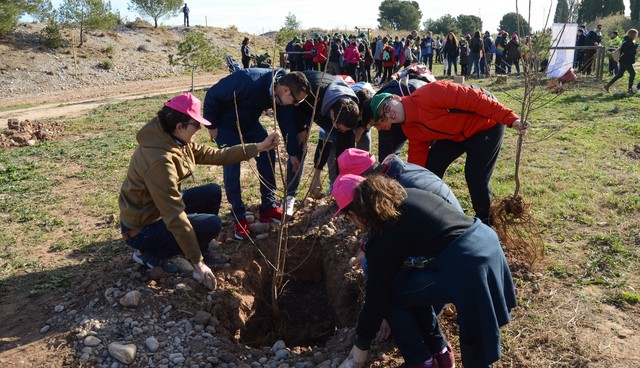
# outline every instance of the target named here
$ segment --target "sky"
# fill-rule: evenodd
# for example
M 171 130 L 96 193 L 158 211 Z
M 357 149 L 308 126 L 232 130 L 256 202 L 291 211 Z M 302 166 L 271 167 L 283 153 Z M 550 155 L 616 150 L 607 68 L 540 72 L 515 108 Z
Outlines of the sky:
M 319 2 L 300 0 L 278 0 L 271 3 L 267 0 L 186 0 L 190 10 L 190 25 L 205 25 L 224 28 L 234 25 L 242 32 L 257 34 L 278 30 L 284 25 L 286 16 L 290 13 L 294 15 L 304 29 L 315 27 L 326 29 L 337 29 L 352 31 L 356 26 L 375 28 L 378 24 L 377 20 L 380 1 L 360 1 L 324 0 Z M 420 26 L 427 19 L 437 19 L 447 14 L 456 17 L 461 14 L 479 16 L 483 22 L 483 31 L 488 30 L 492 33 L 496 32 L 500 21 L 504 14 L 516 11 L 516 2 L 520 14 L 528 20 L 534 31 L 551 26 L 555 10 L 556 0 L 531 0 L 531 11 L 529 11 L 529 0 L 483 0 L 479 1 L 465 0 L 439 1 L 423 1 L 417 1 L 423 14 Z M 134 20 L 138 15 L 127 10 L 129 0 L 111 0 L 112 9 L 119 11 L 123 19 Z M 183 21 L 182 14 L 178 16 L 159 20 L 162 25 L 181 25 Z M 52 0 L 53 5 L 57 8 L 63 0 Z M 627 10 L 629 1 L 624 0 Z

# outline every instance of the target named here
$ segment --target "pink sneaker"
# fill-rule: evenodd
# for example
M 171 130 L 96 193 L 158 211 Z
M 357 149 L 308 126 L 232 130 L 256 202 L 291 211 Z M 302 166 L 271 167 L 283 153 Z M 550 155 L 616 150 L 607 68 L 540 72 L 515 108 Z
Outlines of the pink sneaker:
M 270 222 L 281 223 L 281 222 L 283 218 L 283 213 L 282 209 L 278 206 L 276 206 L 265 212 L 261 212 L 260 215 L 259 221 L 262 222 Z
M 433 359 L 437 362 L 437 366 L 440 368 L 455 368 L 455 357 L 451 346 L 449 342 L 447 342 L 446 349 L 442 352 L 433 355 Z

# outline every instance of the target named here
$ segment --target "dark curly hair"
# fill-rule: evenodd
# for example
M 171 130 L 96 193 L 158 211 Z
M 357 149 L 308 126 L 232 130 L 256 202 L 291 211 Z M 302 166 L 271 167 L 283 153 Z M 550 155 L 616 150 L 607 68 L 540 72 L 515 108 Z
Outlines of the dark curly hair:
M 347 98 L 342 98 L 332 105 L 330 109 L 333 113 L 335 118 L 335 123 L 343 125 L 347 127 L 351 130 L 356 129 L 359 125 L 359 110 L 358 105 L 353 99 Z

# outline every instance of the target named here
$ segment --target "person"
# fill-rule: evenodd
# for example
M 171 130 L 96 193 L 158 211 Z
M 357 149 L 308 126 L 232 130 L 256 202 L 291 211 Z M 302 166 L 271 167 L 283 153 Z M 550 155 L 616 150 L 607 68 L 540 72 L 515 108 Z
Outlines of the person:
M 599 46 L 602 41 L 602 25 L 598 24 L 596 28 L 590 31 L 585 34 L 585 46 Z M 588 49 L 584 51 L 584 62 L 582 70 L 582 74 L 589 75 L 591 74 L 593 66 L 595 65 L 595 61 L 596 49 Z
M 314 69 L 320 71 L 324 71 L 327 60 L 327 45 L 328 35 L 323 35 L 321 39 L 319 35 L 317 35 L 316 42 L 314 48 L 315 55 L 313 57 L 313 61 L 315 65 Z
M 441 178 L 450 164 L 466 151 L 465 176 L 476 217 L 488 224 L 490 220 L 491 189 L 490 180 L 502 143 L 505 125 L 513 128 L 524 135 L 530 123 L 520 121 L 515 112 L 499 102 L 487 91 L 471 86 L 466 86 L 444 81 L 437 81 L 426 84 L 408 96 L 401 97 L 389 94 L 377 94 L 370 101 L 373 124 L 378 130 L 383 130 L 394 124 L 402 124 L 402 129 L 409 141 L 408 154 L 408 162 L 425 167 Z
M 351 174 L 365 177 L 376 174 L 381 174 L 396 180 L 405 188 L 414 188 L 424 190 L 435 194 L 441 197 L 446 201 L 452 204 L 459 211 L 464 212 L 462 207 L 454 194 L 443 180 L 425 168 L 417 165 L 402 161 L 395 153 L 389 154 L 380 164 L 370 152 L 356 148 L 349 148 L 340 155 L 337 160 L 338 167 L 341 175 Z
M 380 56 L 382 61 L 383 73 L 381 83 L 389 82 L 394 69 L 395 63 L 395 49 L 393 46 L 393 42 L 385 37 L 383 39 L 385 45 L 380 52 Z
M 457 38 L 453 32 L 450 32 L 447 36 L 446 40 L 444 44 L 443 49 L 444 58 L 447 59 L 447 75 L 451 77 L 451 65 L 455 68 L 454 75 L 458 75 L 457 68 L 459 51 Z
M 470 52 L 467 41 L 468 40 L 464 39 L 460 41 L 459 51 L 460 57 L 461 75 L 464 76 L 469 76 L 469 71 L 468 67 L 469 61 L 469 52 Z
M 470 64 L 469 68 L 469 74 L 479 78 L 481 73 L 480 61 L 481 59 L 483 42 L 479 31 L 475 31 L 473 37 L 469 39 L 469 60 Z
M 347 47 L 344 52 L 344 58 L 347 65 L 347 74 L 352 77 L 354 81 L 358 80 L 357 70 L 363 57 L 360 53 L 356 44 L 356 38 L 350 39 L 350 43 Z
M 291 52 L 288 57 L 289 62 L 291 71 L 304 71 L 303 52 L 303 47 L 301 41 L 299 37 L 295 36 L 294 41 Z
M 607 49 L 609 65 L 608 72 L 609 70 L 609 76 L 612 76 L 618 74 L 619 68 L 618 60 L 616 60 L 612 57 L 612 53 L 618 49 L 622 44 L 622 40 L 619 36 L 617 31 L 612 31 L 610 35 L 610 40 Z
M 511 39 L 508 43 L 505 49 L 504 53 L 507 64 L 508 73 L 511 74 L 512 70 L 512 66 L 515 65 L 516 73 L 519 74 L 520 72 L 520 64 L 519 62 L 521 58 L 520 44 L 519 40 L 518 35 L 514 33 L 511 37 Z
M 120 212 L 121 232 L 126 244 L 134 250 L 133 260 L 149 267 L 161 266 L 168 258 L 184 253 L 195 269 L 194 276 L 211 289 L 215 288 L 216 280 L 210 268 L 211 255 L 208 251 L 208 245 L 218 234 L 221 228 L 221 221 L 218 216 L 221 200 L 221 187 L 213 183 L 182 190 L 180 184 L 190 177 L 198 164 L 219 165 L 233 164 L 252 158 L 277 146 L 280 140 L 276 132 L 266 135 L 261 141 L 218 149 L 195 143 L 195 137 L 203 125 L 208 127 L 211 123 L 200 115 L 201 102 L 188 92 L 164 102 L 164 106 L 150 122 L 143 126 L 137 134 L 138 146 L 132 155 L 125 179 L 121 188 L 118 201 Z
M 405 361 L 401 367 L 441 367 L 440 358 L 449 358 L 450 354 L 437 354 L 451 349 L 442 336 L 438 325 L 430 325 L 429 313 L 433 304 L 452 303 L 456 305 L 461 357 L 464 367 L 488 367 L 500 359 L 500 327 L 510 323 L 512 309 L 517 305 L 511 272 L 496 233 L 478 219 L 471 219 L 436 194 L 416 189 L 405 189 L 396 181 L 382 175 L 372 175 L 366 178 L 349 174 L 337 177 L 332 193 L 338 206 L 335 216 L 342 214 L 359 229 L 366 232 L 365 254 L 368 272 L 363 306 L 358 318 L 355 341 L 347 359 L 355 367 L 362 367 L 366 362 L 371 343 L 386 318 L 394 341 Z M 434 330 L 441 335 L 440 344 L 434 346 L 427 337 Z
M 624 75 L 625 71 L 629 71 L 628 93 L 633 94 L 633 86 L 635 75 L 635 71 L 633 65 L 635 62 L 637 45 L 635 42 L 638 32 L 636 29 L 629 29 L 627 32 L 620 47 L 620 57 L 619 59 L 620 67 L 619 71 L 612 80 L 607 83 L 603 88 L 608 92 L 610 91 L 610 87 L 619 79 Z
M 481 74 L 489 76 L 493 58 L 493 56 L 495 53 L 495 47 L 494 41 L 489 31 L 485 31 L 483 38 L 483 54 L 480 60 L 480 66 Z
M 267 133 L 260 121 L 260 117 L 264 111 L 275 106 L 276 116 L 279 119 L 286 115 L 285 105 L 297 105 L 303 102 L 311 92 L 308 80 L 301 72 L 287 72 L 283 69 L 249 68 L 232 73 L 208 89 L 204 103 L 204 118 L 211 122 L 209 129 L 209 136 L 221 148 L 242 143 L 254 143 L 263 140 Z M 259 211 L 259 221 L 264 222 L 281 222 L 283 218 L 283 210 L 276 204 L 275 193 L 276 184 L 274 175 L 275 151 L 262 152 L 256 159 L 257 171 L 260 177 L 261 205 Z M 240 178 L 240 163 L 223 165 L 223 178 L 225 190 L 235 220 L 234 239 L 241 240 L 250 235 L 242 194 Z M 297 154 L 298 148 L 297 132 L 294 125 L 281 125 L 290 161 L 295 160 L 291 153 Z
M 403 68 L 407 68 L 413 61 L 413 54 L 411 49 L 412 43 L 413 42 L 411 39 L 407 38 L 403 47 L 401 48 L 398 63 L 398 65 L 402 67 Z
M 185 3 L 182 9 L 184 17 L 183 22 L 183 26 L 185 27 L 189 27 L 189 15 L 190 11 L 187 5 L 187 3 Z
M 314 70 L 314 67 L 312 51 L 315 47 L 314 37 L 309 37 L 303 45 L 303 50 L 305 53 L 303 57 L 304 66 L 304 70 Z
M 243 65 L 243 68 L 249 68 L 251 57 L 252 57 L 250 49 L 248 45 L 250 40 L 246 37 L 243 38 L 241 49 L 241 61 Z
M 426 36 L 422 40 L 420 45 L 421 53 L 421 61 L 426 65 L 428 65 L 429 70 L 433 72 L 433 60 L 434 50 L 436 47 L 435 42 L 432 38 L 432 31 L 428 31 Z
M 498 35 L 495 41 L 495 45 L 496 49 L 495 54 L 495 73 L 501 75 L 506 74 L 506 61 L 504 58 L 504 51 L 507 45 L 507 32 L 503 31 L 499 31 Z
M 327 62 L 326 72 L 333 75 L 339 75 L 343 74 L 343 73 L 340 61 L 344 54 L 344 49 L 342 45 L 342 35 L 337 35 L 332 38 L 330 45 L 331 50 Z M 321 72 L 325 69 L 320 69 Z

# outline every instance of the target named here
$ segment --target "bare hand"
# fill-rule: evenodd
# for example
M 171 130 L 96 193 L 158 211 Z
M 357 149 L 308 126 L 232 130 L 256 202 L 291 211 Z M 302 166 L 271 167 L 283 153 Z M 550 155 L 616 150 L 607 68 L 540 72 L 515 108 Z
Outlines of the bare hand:
M 365 367 L 364 366 L 368 357 L 368 350 L 362 350 L 354 346 L 350 352 L 348 358 L 344 361 L 342 366 L 357 368 Z
M 518 131 L 520 135 L 524 136 L 525 135 L 527 130 L 530 126 L 530 123 L 526 122 L 523 122 L 519 120 L 517 120 L 512 123 L 511 127 L 517 131 Z
M 322 194 L 323 187 L 322 186 L 321 175 L 322 171 L 317 169 L 316 168 L 310 187 L 310 195 L 313 197 L 317 198 L 321 196 Z
M 306 144 L 308 136 L 308 134 L 307 130 L 303 130 L 305 131 L 300 132 L 297 134 L 297 138 L 298 144 L 302 147 L 304 147 Z
M 261 142 L 257 144 L 257 146 L 258 152 L 262 152 L 274 149 L 277 147 L 280 142 L 280 138 L 277 132 L 272 132 L 267 138 Z
M 194 278 L 203 284 L 203 285 L 211 290 L 215 290 L 217 283 L 216 279 L 210 268 L 202 261 L 201 261 L 194 265 Z
M 377 342 L 381 342 L 385 340 L 390 336 L 391 330 L 389 325 L 385 318 L 383 319 L 379 330 L 377 334 L 376 333 L 375 341 Z
M 300 161 L 298 157 L 296 156 L 289 156 L 289 159 L 291 163 L 292 167 L 293 173 L 297 173 L 299 169 L 300 165 Z
M 216 140 L 217 136 L 218 129 L 216 128 L 212 129 L 209 129 L 209 134 L 212 142 Z

